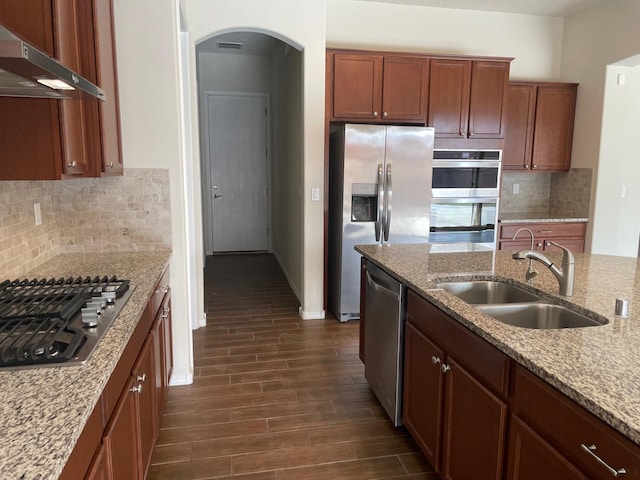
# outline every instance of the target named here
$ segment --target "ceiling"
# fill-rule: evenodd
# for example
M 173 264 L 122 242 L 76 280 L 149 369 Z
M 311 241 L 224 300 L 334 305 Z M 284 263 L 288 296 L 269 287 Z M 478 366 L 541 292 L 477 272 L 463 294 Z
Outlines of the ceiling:
M 596 3 L 609 2 L 614 0 L 358 0 L 364 1 L 433 7 L 488 11 L 562 17 L 574 14 Z M 197 48 L 198 52 L 239 54 L 248 55 L 271 55 L 275 49 L 285 45 L 281 41 L 268 35 L 252 32 L 231 32 L 213 37 L 198 44 Z M 225 43 L 227 48 L 221 47 L 220 42 Z
M 580 11 L 594 4 L 612 0 L 359 0 L 362 1 L 373 1 L 383 3 L 387 3 L 447 8 L 502 12 L 549 16 L 559 16 L 563 17 L 571 15 Z

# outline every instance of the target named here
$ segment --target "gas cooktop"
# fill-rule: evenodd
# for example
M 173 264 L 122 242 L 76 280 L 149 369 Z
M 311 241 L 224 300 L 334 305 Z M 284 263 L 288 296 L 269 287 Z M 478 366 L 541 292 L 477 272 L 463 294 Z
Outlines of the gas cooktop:
M 34 368 L 44 366 L 66 366 L 82 364 L 87 361 L 102 337 L 128 300 L 134 288 L 129 281 L 107 276 L 97 276 L 5 281 L 0 284 L 0 369 Z

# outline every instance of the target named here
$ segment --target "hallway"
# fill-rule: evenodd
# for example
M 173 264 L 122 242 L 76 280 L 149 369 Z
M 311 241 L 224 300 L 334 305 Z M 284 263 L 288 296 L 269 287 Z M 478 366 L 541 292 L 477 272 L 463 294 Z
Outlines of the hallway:
M 355 480 L 390 479 L 435 480 L 437 476 L 402 428 L 394 429 L 366 383 L 362 364 L 358 357 L 358 321 L 339 324 L 335 319 L 302 321 L 297 314 L 298 302 L 273 256 L 265 254 L 208 257 L 205 279 L 205 304 L 208 325 L 194 332 L 194 383 L 189 386 L 170 388 L 149 478 L 159 480 L 231 479 L 236 480 Z

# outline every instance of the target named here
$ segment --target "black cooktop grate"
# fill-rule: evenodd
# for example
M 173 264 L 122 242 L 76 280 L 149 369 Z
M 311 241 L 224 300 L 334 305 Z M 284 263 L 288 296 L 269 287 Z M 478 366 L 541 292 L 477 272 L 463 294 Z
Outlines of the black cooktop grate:
M 80 349 L 88 340 L 89 333 L 84 329 L 80 316 L 80 311 L 91 297 L 100 297 L 104 292 L 114 303 L 116 298 L 121 298 L 129 288 L 129 280 L 120 280 L 115 277 L 97 276 L 5 281 L 0 284 L 0 367 L 24 366 L 65 362 L 74 358 Z
M 129 289 L 129 281 L 105 276 L 103 277 L 78 277 L 6 281 L 0 284 L 0 318 L 10 318 L 26 316 L 46 317 L 50 315 L 58 315 L 64 319 L 71 318 L 83 305 L 89 297 L 99 296 L 104 292 L 110 292 L 118 299 Z

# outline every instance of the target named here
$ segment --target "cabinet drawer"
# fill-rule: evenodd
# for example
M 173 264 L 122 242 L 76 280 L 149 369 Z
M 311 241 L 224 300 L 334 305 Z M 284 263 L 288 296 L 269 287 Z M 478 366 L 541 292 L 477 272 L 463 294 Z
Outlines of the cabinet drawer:
M 168 266 L 161 278 L 158 282 L 154 291 L 152 295 L 151 304 L 151 312 L 152 318 L 155 318 L 159 309 L 161 306 L 166 294 L 170 288 L 170 272 Z
M 448 352 L 467 370 L 480 380 L 486 386 L 494 391 L 506 395 L 510 361 L 506 355 L 456 321 L 452 319 L 445 313 L 410 290 L 407 299 L 407 313 L 409 320 L 420 331 L 436 343 L 439 347 Z
M 550 444 L 587 475 L 590 479 L 610 478 L 613 474 L 590 453 L 586 452 L 581 445 L 597 447 L 592 453 L 614 469 L 624 468 L 626 472 L 623 478 L 640 478 L 640 448 L 628 439 L 560 392 L 520 366 L 516 366 L 513 380 L 513 411 L 530 425 Z
M 531 229 L 535 237 L 584 237 L 586 229 L 586 223 L 582 222 L 565 223 L 563 222 L 555 222 L 553 223 L 514 224 L 501 225 L 500 232 L 500 238 L 511 240 L 513 236 L 519 228 L 527 228 Z M 529 238 L 522 232 L 523 238 Z

